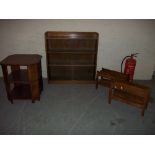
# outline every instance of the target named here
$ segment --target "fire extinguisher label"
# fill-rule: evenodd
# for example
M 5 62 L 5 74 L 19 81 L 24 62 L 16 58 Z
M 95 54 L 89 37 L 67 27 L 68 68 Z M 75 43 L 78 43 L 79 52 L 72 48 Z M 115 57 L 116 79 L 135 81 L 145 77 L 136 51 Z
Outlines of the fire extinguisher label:
M 134 73 L 136 62 L 136 60 L 132 58 L 130 58 L 126 60 L 125 66 L 124 73 L 129 75 L 129 78 L 132 82 L 134 74 Z

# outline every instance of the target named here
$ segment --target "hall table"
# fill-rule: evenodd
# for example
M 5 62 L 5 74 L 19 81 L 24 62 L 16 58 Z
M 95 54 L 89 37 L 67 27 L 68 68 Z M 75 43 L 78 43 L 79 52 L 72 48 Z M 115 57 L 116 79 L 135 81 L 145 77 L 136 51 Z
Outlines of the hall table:
M 101 84 L 105 86 L 110 88 L 111 82 L 114 81 L 119 81 L 117 80 L 122 81 L 129 81 L 129 79 L 128 75 L 126 75 L 123 73 L 117 71 L 111 70 L 104 68 L 103 68 L 99 71 L 97 71 L 96 80 L 96 89 L 98 89 L 98 84 Z M 99 81 L 99 77 L 101 78 Z
M 0 62 L 2 68 L 3 76 L 7 94 L 7 98 L 13 103 L 13 100 L 16 99 L 31 99 L 33 104 L 35 101 L 36 100 L 40 100 L 40 96 L 41 92 L 43 89 L 42 70 L 41 65 L 41 57 L 43 56 L 36 54 L 15 54 L 7 57 Z

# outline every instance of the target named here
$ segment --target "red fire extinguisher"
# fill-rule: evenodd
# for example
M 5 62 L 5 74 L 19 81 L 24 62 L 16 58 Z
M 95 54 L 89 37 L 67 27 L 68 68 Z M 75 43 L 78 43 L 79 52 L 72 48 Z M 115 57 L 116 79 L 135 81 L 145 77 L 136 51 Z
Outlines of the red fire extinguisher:
M 138 56 L 135 56 L 139 53 L 134 53 L 136 54 L 131 54 L 131 56 L 128 56 L 124 57 L 123 61 L 122 59 L 121 67 L 121 71 L 122 73 L 122 69 L 124 61 L 125 61 L 124 74 L 127 74 L 129 77 L 129 81 L 133 81 L 133 79 L 136 63 L 136 59 L 133 58 Z

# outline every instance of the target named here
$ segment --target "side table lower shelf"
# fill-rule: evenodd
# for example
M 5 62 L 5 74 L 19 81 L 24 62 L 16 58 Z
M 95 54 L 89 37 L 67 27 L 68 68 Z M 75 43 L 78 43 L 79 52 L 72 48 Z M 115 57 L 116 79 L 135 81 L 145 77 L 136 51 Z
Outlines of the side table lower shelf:
M 23 85 L 19 84 L 17 84 L 11 89 L 10 96 L 11 98 L 10 99 L 12 104 L 14 99 L 18 100 L 23 99 L 28 99 L 26 100 L 32 99 L 32 103 L 36 102 L 34 101 L 36 100 L 40 100 L 40 94 L 37 98 L 33 99 L 32 98 L 32 92 L 30 86 L 30 84 L 21 84 Z
M 14 87 L 11 91 L 11 98 L 14 99 L 30 99 L 31 97 L 31 93 L 30 86 L 27 84 L 24 84 L 15 86 Z

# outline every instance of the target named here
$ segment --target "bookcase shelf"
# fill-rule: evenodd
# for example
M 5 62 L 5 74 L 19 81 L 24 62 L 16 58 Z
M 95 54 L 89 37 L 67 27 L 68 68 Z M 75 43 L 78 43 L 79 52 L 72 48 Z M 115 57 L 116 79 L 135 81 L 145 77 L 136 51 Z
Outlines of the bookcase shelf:
M 82 83 L 85 81 L 88 83 L 94 81 L 95 81 L 96 66 L 98 45 L 98 33 L 94 32 L 60 32 L 50 31 L 45 33 L 45 42 L 46 52 L 47 68 L 48 82 L 53 84 L 56 80 L 56 83 L 68 82 L 72 81 L 74 83 L 78 81 L 78 83 Z

